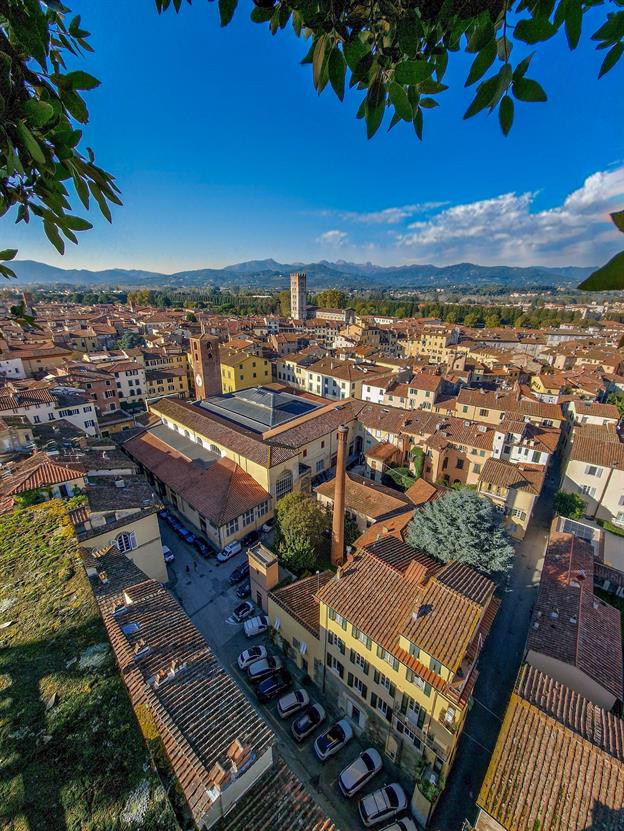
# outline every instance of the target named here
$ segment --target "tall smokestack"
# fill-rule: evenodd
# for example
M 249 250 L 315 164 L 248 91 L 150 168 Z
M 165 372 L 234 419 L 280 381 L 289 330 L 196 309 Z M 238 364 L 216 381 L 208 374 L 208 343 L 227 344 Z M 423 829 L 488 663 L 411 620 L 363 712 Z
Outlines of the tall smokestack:
M 344 560 L 344 518 L 345 508 L 346 446 L 348 430 L 344 424 L 338 428 L 338 441 L 333 510 L 331 560 L 334 566 L 340 566 Z

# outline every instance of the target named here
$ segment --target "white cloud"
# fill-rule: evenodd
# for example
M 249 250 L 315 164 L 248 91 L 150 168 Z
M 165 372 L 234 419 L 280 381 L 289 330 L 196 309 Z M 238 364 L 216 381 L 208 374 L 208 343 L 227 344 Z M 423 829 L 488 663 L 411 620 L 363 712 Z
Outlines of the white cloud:
M 561 205 L 547 210 L 532 211 L 537 194 L 532 192 L 504 194 L 488 199 L 447 208 L 429 219 L 411 223 L 404 233 L 393 233 L 396 246 L 395 253 L 421 261 L 429 261 L 441 264 L 463 261 L 471 261 L 481 264 L 529 265 L 533 264 L 554 265 L 596 265 L 616 250 L 621 237 L 609 221 L 608 213 L 624 201 L 624 166 L 613 170 L 598 172 L 588 177 L 580 188 L 568 195 Z
M 340 248 L 346 245 L 348 241 L 348 235 L 346 232 L 336 229 L 323 232 L 316 240 L 318 244 Z
M 448 202 L 431 202 L 417 203 L 394 207 L 390 207 L 377 211 L 368 212 L 327 210 L 320 213 L 324 216 L 335 216 L 346 222 L 369 224 L 393 225 L 404 221 L 419 214 L 423 214 L 445 206 Z

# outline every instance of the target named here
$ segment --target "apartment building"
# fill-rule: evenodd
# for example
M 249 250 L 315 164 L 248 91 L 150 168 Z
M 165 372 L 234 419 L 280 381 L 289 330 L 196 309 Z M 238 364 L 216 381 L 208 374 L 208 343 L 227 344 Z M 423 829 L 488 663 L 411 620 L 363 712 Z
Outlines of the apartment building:
M 154 368 L 145 370 L 145 378 L 146 398 L 150 399 L 173 395 L 183 398 L 188 398 L 189 392 L 188 376 L 185 367 L 181 366 L 173 366 L 171 367 Z
M 145 367 L 141 362 L 132 360 L 122 360 L 122 361 L 106 363 L 103 368 L 113 376 L 120 400 L 131 404 L 143 402 L 147 393 L 146 372 Z
M 536 465 L 546 469 L 549 465 L 560 444 L 562 434 L 560 428 L 538 426 L 514 416 L 505 418 L 495 429 L 493 445 L 493 456 L 513 464 Z
M 24 416 L 33 426 L 64 419 L 89 436 L 97 435 L 98 429 L 95 405 L 85 393 L 72 387 L 67 387 L 26 380 L 9 382 L 0 391 L 0 416 Z
M 608 426 L 615 427 L 619 422 L 621 418 L 618 408 L 614 405 L 593 400 L 589 401 L 574 399 L 565 404 L 564 407 L 567 417 L 572 424 L 586 424 L 598 426 Z
M 612 522 L 624 527 L 624 444 L 614 428 L 585 425 L 574 426 L 563 455 L 562 464 L 563 475 L 561 485 L 563 490 L 579 494 L 586 503 L 586 515 L 592 518 Z
M 426 325 L 419 328 L 413 337 L 409 335 L 403 346 L 406 356 L 419 356 L 427 358 L 430 363 L 436 364 L 449 363 L 449 358 L 457 351 L 455 347 L 459 341 L 459 330 L 455 327 L 449 327 L 434 325 Z
M 229 393 L 270 383 L 272 379 L 272 367 L 270 361 L 256 354 L 250 354 L 244 351 L 229 349 L 221 346 L 220 354 L 221 389 L 223 393 Z
M 56 372 L 59 379 L 69 386 L 74 386 L 84 391 L 94 403 L 98 419 L 101 415 L 117 411 L 120 406 L 121 401 L 116 383 L 111 373 L 87 363 L 69 362 L 61 369 L 57 369 Z
M 564 415 L 560 404 L 551 404 L 523 397 L 518 389 L 508 392 L 501 391 L 489 392 L 482 388 L 474 389 L 465 387 L 460 390 L 456 400 L 455 408 L 457 417 L 490 424 L 499 424 L 506 415 L 514 416 L 541 426 L 554 427 L 561 427 L 564 421 Z
M 363 398 L 362 387 L 388 374 L 386 369 L 372 364 L 358 363 L 326 357 L 313 361 L 294 362 L 292 355 L 278 362 L 277 379 L 286 381 L 297 388 L 308 391 L 331 400 L 343 400 L 349 398 Z M 293 372 L 281 368 L 283 375 L 280 379 L 280 364 L 295 364 Z
M 517 539 L 522 539 L 526 532 L 535 505 L 543 486 L 545 473 L 541 467 L 513 464 L 502 459 L 490 458 L 485 463 L 479 477 L 478 492 L 489 499 L 505 517 L 504 523 L 511 536 Z

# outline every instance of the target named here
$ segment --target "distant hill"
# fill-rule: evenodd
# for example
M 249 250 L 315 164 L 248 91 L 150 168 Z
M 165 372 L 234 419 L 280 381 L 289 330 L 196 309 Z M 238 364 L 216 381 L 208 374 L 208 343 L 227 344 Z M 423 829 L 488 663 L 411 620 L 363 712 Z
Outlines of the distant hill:
M 81 269 L 65 269 L 30 260 L 15 261 L 12 265 L 22 285 L 55 285 L 113 287 L 189 287 L 218 286 L 224 288 L 235 285 L 280 290 L 288 285 L 288 275 L 293 271 L 305 271 L 308 275 L 310 289 L 336 288 L 349 289 L 378 288 L 404 288 L 461 287 L 498 284 L 512 288 L 525 288 L 538 285 L 577 284 L 588 276 L 594 269 L 568 266 L 559 268 L 543 267 L 482 266 L 470 263 L 462 263 L 441 267 L 425 264 L 384 267 L 368 263 L 361 264 L 342 261 L 328 262 L 283 264 L 271 259 L 237 263 L 221 269 L 203 269 L 182 271 L 170 274 L 141 270 L 115 268 L 96 271 Z

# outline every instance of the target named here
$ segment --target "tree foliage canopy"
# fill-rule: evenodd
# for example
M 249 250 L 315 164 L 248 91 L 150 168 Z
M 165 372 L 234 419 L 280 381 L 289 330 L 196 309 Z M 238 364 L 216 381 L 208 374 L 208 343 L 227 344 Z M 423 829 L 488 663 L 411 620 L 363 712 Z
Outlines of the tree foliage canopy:
M 319 502 L 303 492 L 291 492 L 282 498 L 276 505 L 276 518 L 275 543 L 278 555 L 286 567 L 297 573 L 315 569 L 326 545 L 323 534 L 330 526 L 329 514 Z
M 581 519 L 586 511 L 586 504 L 579 494 L 560 490 L 554 495 L 553 506 L 556 513 L 572 519 Z
M 502 526 L 502 517 L 490 501 L 467 488 L 451 491 L 417 511 L 407 530 L 407 541 L 409 545 L 423 550 L 432 556 L 444 562 L 463 562 L 487 573 L 501 573 L 510 568 L 513 549 Z

